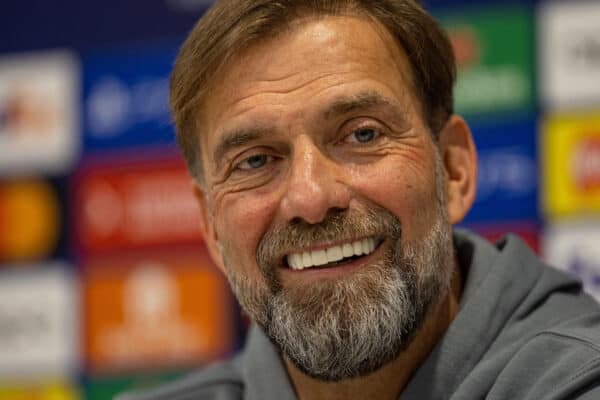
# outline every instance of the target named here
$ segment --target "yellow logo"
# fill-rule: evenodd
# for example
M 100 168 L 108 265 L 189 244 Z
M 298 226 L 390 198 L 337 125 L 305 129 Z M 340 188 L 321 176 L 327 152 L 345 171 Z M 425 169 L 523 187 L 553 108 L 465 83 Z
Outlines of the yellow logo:
M 578 214 L 583 215 L 600 212 L 600 113 L 587 115 L 575 116 L 560 116 L 552 117 L 546 122 L 543 137 L 543 192 L 544 210 L 550 217 L 560 217 Z

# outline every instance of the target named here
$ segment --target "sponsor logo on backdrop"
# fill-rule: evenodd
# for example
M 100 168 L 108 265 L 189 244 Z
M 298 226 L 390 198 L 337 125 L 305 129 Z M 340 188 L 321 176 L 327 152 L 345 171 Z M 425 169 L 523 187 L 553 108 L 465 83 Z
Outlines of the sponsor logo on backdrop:
M 600 131 L 593 136 L 586 138 L 576 145 L 571 159 L 572 171 L 576 185 L 581 191 L 588 192 L 600 189 Z
M 104 252 L 127 248 L 134 248 L 182 243 L 201 243 L 202 239 L 199 227 L 200 216 L 198 206 L 192 192 L 191 179 L 183 162 L 178 158 L 160 160 L 149 158 L 135 163 L 120 164 L 97 164 L 86 166 L 76 182 L 75 221 L 78 239 L 84 251 L 95 252 Z
M 476 198 L 478 202 L 483 202 L 499 195 L 506 198 L 517 198 L 531 195 L 535 190 L 537 183 L 537 170 L 535 161 L 530 154 L 525 154 L 522 148 L 516 147 L 506 147 L 493 150 L 484 150 L 479 153 L 478 185 Z
M 0 377 L 26 378 L 33 376 L 43 376 L 72 373 L 76 363 L 76 355 L 78 350 L 77 325 L 77 300 L 74 279 L 60 263 L 49 264 L 25 271 L 3 271 L 0 280 L 0 355 Z
M 134 48 L 116 48 L 111 51 L 98 52 L 84 56 L 84 105 L 85 113 L 84 146 L 86 151 L 91 152 L 99 150 L 168 145 L 174 145 L 174 134 L 168 107 L 169 75 L 177 46 L 158 45 L 154 46 L 147 45 Z
M 193 326 L 186 321 L 182 319 L 178 311 L 180 306 L 180 297 L 175 279 L 164 264 L 151 261 L 140 263 L 125 279 L 122 293 L 124 318 L 120 324 L 116 324 L 105 332 L 101 340 L 101 346 L 104 350 L 117 353 L 114 357 L 120 363 L 127 364 L 135 359 L 136 355 L 130 351 L 130 342 L 137 340 L 146 340 L 148 345 L 144 350 L 151 350 L 153 343 L 161 347 L 172 341 L 167 357 L 184 357 L 188 351 L 194 348 L 196 337 Z
M 539 15 L 539 21 L 540 63 L 542 98 L 549 107 L 572 109 L 573 108 L 597 105 L 600 100 L 600 45 L 600 3 L 589 1 L 574 1 L 565 2 L 546 2 L 541 5 Z
M 478 178 L 475 204 L 465 220 L 466 224 L 476 222 L 523 221 L 535 221 L 538 217 L 538 176 L 536 142 L 535 136 L 536 126 L 534 119 L 521 121 L 500 123 L 494 124 L 472 124 L 472 129 L 478 151 Z
M 455 100 L 457 111 L 462 114 L 492 114 L 530 108 L 533 106 L 532 57 L 532 26 L 530 12 L 525 7 L 503 8 L 475 11 L 465 10 L 459 14 L 442 15 L 440 19 L 447 30 L 454 49 L 458 67 L 458 77 L 455 89 Z
M 56 192 L 52 185 L 43 181 L 32 180 L 24 181 L 6 182 L 0 185 L 0 261 L 6 262 L 39 259 L 49 255 L 56 247 L 61 228 L 59 199 Z
M 554 265 L 579 277 L 582 281 L 586 290 L 600 301 L 600 246 L 600 219 L 595 222 L 576 222 L 556 224 L 549 227 L 545 232 L 543 244 L 543 253 L 546 260 Z
M 0 148 L 2 152 L 0 159 L 0 174 L 26 171 L 30 172 L 61 173 L 67 172 L 76 159 L 79 148 L 78 144 L 79 78 L 78 64 L 70 53 L 62 52 L 42 52 L 0 57 Z
M 106 76 L 92 86 L 86 105 L 86 109 L 90 133 L 93 137 L 102 138 L 111 138 L 131 129 L 138 124 L 154 124 L 160 128 L 169 122 L 168 97 L 168 77 L 146 77 L 142 80 L 134 83 L 127 82 L 116 76 Z
M 466 69 L 479 63 L 481 58 L 481 46 L 478 39 L 477 33 L 469 27 L 465 26 L 463 27 L 456 27 L 449 31 L 449 36 L 454 52 L 457 65 L 459 69 Z
M 588 33 L 580 33 L 581 41 L 576 43 L 571 47 L 570 52 L 575 66 L 584 69 L 591 68 L 596 69 L 600 69 L 600 37 L 597 35 L 591 35 Z
M 233 346 L 232 322 L 233 306 L 225 278 L 210 263 L 205 253 L 196 249 L 174 249 L 166 253 L 149 254 L 145 251 L 143 256 L 121 256 L 113 258 L 92 259 L 85 265 L 87 354 L 88 361 L 94 370 L 123 370 L 141 368 L 147 365 L 165 367 L 209 361 L 231 350 Z
M 570 214 L 596 212 L 600 211 L 600 114 L 590 114 L 570 117 L 566 116 L 550 117 L 545 125 L 544 144 L 544 203 L 546 212 L 552 216 L 562 216 Z
M 464 110 L 464 114 L 483 113 L 492 113 L 500 111 L 504 108 L 509 109 L 513 108 L 517 109 L 519 105 L 528 100 L 529 92 L 527 78 L 522 75 L 520 70 L 513 66 L 499 66 L 499 67 L 487 69 L 483 68 L 477 70 L 461 72 L 455 86 L 457 110 Z

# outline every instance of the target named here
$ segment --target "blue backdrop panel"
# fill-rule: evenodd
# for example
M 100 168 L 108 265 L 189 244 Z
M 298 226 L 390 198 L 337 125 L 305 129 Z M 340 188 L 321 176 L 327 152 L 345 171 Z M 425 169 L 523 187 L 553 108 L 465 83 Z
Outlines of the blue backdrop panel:
M 114 49 L 107 49 L 84 55 L 83 60 L 84 80 L 83 85 L 84 151 L 88 153 L 100 150 L 114 150 L 138 147 L 161 146 L 170 146 L 174 144 L 174 134 L 168 107 L 168 78 L 177 50 L 176 43 L 163 43 L 151 46 L 124 46 Z
M 519 121 L 508 121 L 470 124 L 475 138 L 479 158 L 478 187 L 475 204 L 464 222 L 490 222 L 506 220 L 538 220 L 538 169 L 536 135 L 536 123 L 533 118 Z

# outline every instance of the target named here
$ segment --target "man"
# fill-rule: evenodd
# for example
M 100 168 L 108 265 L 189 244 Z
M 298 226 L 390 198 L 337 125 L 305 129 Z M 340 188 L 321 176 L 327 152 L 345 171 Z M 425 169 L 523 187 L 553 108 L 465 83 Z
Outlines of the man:
M 235 358 L 148 393 L 123 398 L 142 399 L 539 399 L 600 399 L 600 311 L 575 280 L 542 265 L 518 238 L 511 236 L 495 247 L 467 232 L 453 232 L 452 225 L 460 222 L 474 202 L 477 155 L 466 123 L 452 112 L 452 89 L 455 73 L 451 45 L 436 23 L 414 0 L 219 0 L 194 28 L 179 54 L 172 76 L 171 103 L 179 141 L 196 182 L 196 193 L 202 212 L 202 228 L 211 257 L 228 278 L 241 305 L 254 322 L 244 351 Z

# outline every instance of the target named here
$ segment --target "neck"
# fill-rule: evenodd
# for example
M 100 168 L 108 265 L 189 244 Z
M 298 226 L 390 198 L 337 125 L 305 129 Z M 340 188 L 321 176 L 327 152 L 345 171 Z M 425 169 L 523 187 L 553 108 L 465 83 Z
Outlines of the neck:
M 314 400 L 327 399 L 331 400 L 342 399 L 346 400 L 371 398 L 384 399 L 397 399 L 417 369 L 425 360 L 435 345 L 439 341 L 458 312 L 458 308 L 462 287 L 460 270 L 456 261 L 452 282 L 452 286 L 447 296 L 430 308 L 422 326 L 409 346 L 395 359 L 378 370 L 366 376 L 335 382 L 325 382 L 307 376 L 298 369 L 285 357 L 285 363 L 299 400 Z

